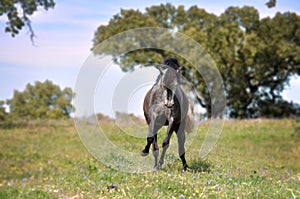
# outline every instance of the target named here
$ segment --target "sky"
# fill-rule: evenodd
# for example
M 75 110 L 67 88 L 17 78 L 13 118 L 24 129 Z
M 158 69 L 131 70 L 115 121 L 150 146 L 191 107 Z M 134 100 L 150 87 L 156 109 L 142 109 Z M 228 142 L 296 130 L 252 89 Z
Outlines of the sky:
M 147 7 L 164 3 L 170 3 L 176 6 L 184 4 L 186 9 L 193 5 L 204 8 L 207 11 L 218 15 L 230 6 L 242 6 L 247 5 L 254 6 L 259 12 L 261 17 L 274 16 L 276 12 L 280 12 L 291 11 L 300 14 L 300 5 L 298 0 L 277 0 L 276 8 L 268 9 L 265 4 L 268 0 L 230 0 L 226 1 L 222 0 L 206 1 L 194 0 L 190 1 L 178 0 L 161 1 L 137 0 L 130 0 L 126 1 L 116 0 L 107 1 L 77 0 L 65 0 L 61 1 L 56 1 L 56 7 L 47 11 L 41 10 L 31 17 L 33 30 L 37 36 L 33 46 L 30 40 L 28 29 L 23 29 L 20 34 L 13 38 L 8 34 L 4 32 L 6 17 L 0 16 L 0 100 L 12 99 L 14 90 L 23 91 L 27 83 L 33 84 L 36 81 L 41 81 L 50 80 L 59 85 L 63 88 L 68 87 L 74 88 L 79 71 L 89 56 L 95 31 L 99 25 L 106 25 L 113 15 L 119 13 L 121 8 L 127 9 L 131 8 L 143 11 Z M 300 78 L 293 78 L 290 83 L 290 86 L 284 90 L 283 95 L 285 99 L 300 103 Z M 107 82 L 117 82 L 124 75 L 119 68 L 113 68 L 108 75 Z M 141 115 L 141 104 L 136 105 L 132 95 L 129 103 L 132 108 L 131 112 L 135 112 Z M 106 106 L 102 111 L 109 114 L 111 113 L 110 106 Z M 141 99 L 137 96 L 143 96 L 143 91 L 136 91 L 136 100 Z M 106 87 L 103 92 L 107 92 L 112 88 Z M 109 103 L 109 99 L 105 99 L 103 103 Z

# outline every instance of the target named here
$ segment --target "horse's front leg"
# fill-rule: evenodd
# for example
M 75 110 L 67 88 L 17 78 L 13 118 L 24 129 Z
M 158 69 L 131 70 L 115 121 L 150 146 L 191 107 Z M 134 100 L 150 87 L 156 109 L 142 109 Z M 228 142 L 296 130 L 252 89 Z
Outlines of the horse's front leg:
M 169 121 L 169 125 L 167 130 L 167 134 L 164 140 L 163 139 L 162 148 L 163 148 L 161 156 L 159 162 L 159 167 L 162 167 L 163 163 L 164 165 L 164 160 L 166 152 L 169 147 L 169 145 L 170 139 L 174 130 L 173 123 L 173 116 Z
M 157 134 L 154 135 L 154 140 L 152 145 L 153 149 L 154 163 L 154 170 L 157 171 L 159 169 L 158 160 L 159 153 L 159 149 L 157 141 Z
M 147 156 L 149 153 L 149 151 L 150 147 L 154 140 L 154 137 L 152 136 L 148 137 L 147 138 L 147 143 L 145 147 L 141 152 L 142 157 L 143 156 Z
M 147 143 L 145 147 L 141 152 L 142 157 L 143 156 L 147 156 L 149 153 L 150 147 L 152 143 L 153 143 L 155 139 L 155 135 L 156 135 L 160 127 L 156 124 L 155 123 L 155 119 L 157 118 L 153 118 L 150 123 L 149 126 L 149 133 L 147 139 Z
M 151 121 L 148 125 L 148 131 L 149 131 L 147 139 L 147 143 L 145 147 L 141 152 L 142 157 L 143 156 L 147 156 L 149 153 L 149 151 L 150 147 L 154 140 L 154 135 L 155 121 L 155 117 L 153 117 L 152 116 Z

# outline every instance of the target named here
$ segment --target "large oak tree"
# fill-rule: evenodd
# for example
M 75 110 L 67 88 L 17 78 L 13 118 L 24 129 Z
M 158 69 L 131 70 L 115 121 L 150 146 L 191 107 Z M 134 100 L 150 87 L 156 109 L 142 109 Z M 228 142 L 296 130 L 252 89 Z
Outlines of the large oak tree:
M 96 46 L 111 36 L 130 29 L 142 27 L 161 27 L 171 29 L 186 34 L 201 44 L 214 60 L 224 80 L 228 111 L 229 116 L 237 118 L 256 117 L 276 117 L 289 116 L 295 113 L 299 113 L 295 104 L 286 102 L 280 95 L 292 76 L 300 74 L 300 16 L 292 12 L 278 13 L 273 17 L 260 18 L 258 11 L 253 7 L 246 6 L 242 7 L 229 7 L 220 16 L 210 13 L 199 7 L 193 6 L 187 9 L 183 6 L 176 7 L 170 4 L 160 4 L 162 5 L 149 7 L 143 12 L 131 9 L 123 9 L 111 18 L 108 24 L 99 26 L 95 33 L 93 49 L 97 53 Z M 193 85 L 199 93 L 198 100 L 202 106 L 206 108 L 209 114 L 211 102 L 207 88 L 202 78 L 187 61 L 176 55 L 157 49 L 138 50 L 122 55 L 118 54 L 117 45 L 112 45 L 106 53 L 112 55 L 115 61 L 125 71 L 133 70 L 137 64 L 152 62 L 161 62 L 162 58 L 168 56 L 177 56 L 181 64 L 185 66 L 183 74 Z

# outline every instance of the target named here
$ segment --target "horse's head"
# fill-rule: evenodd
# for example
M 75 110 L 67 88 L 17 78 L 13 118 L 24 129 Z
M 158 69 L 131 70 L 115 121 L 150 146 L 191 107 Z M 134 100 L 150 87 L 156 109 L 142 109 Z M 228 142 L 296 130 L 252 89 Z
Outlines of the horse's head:
M 157 67 L 159 69 L 160 73 L 160 82 L 163 88 L 164 92 L 164 103 L 167 108 L 172 108 L 174 105 L 174 98 L 178 84 L 178 82 L 177 71 L 170 67 L 165 65 L 161 65 Z

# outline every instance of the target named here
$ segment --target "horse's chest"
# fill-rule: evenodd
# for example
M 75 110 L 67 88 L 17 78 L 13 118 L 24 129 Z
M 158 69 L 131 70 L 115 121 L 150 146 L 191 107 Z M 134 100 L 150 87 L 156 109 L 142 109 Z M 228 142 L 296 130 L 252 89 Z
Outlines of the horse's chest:
M 172 111 L 173 113 L 172 108 L 166 108 L 165 110 L 165 114 L 166 118 L 169 118 L 167 119 L 172 118 Z

